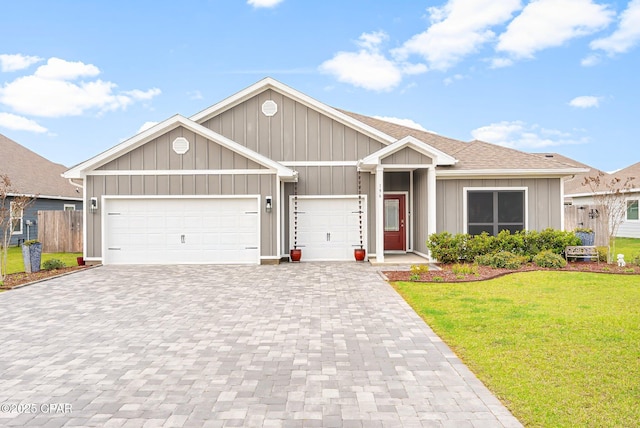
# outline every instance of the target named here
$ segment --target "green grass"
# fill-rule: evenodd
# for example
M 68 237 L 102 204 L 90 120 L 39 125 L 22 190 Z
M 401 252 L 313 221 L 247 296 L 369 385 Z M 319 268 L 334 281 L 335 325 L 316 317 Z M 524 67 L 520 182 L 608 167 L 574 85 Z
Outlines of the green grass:
M 414 309 L 478 376 L 511 410 L 525 426 L 558 427 L 627 427 L 640 426 L 640 277 L 585 273 L 538 271 L 514 274 L 483 282 L 445 284 L 400 282 L 393 285 Z
M 24 272 L 24 265 L 22 257 L 21 247 L 10 247 L 8 251 L 7 274 Z M 42 256 L 42 263 L 50 259 L 58 259 L 64 262 L 66 266 L 76 266 L 77 262 L 76 258 L 82 256 L 82 253 L 44 253 Z
M 640 239 L 636 238 L 621 238 L 619 237 L 615 239 L 615 247 L 614 262 L 617 254 L 625 254 L 625 260 L 631 260 L 634 255 L 640 255 Z

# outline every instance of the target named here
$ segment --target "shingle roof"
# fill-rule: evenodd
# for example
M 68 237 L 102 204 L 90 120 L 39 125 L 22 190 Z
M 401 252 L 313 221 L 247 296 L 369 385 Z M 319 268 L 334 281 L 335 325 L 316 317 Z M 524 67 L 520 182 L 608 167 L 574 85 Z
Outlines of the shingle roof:
M 614 175 L 624 180 L 628 178 L 633 178 L 634 187 L 639 188 L 640 186 L 640 162 L 631 165 L 621 170 L 617 171 Z
M 60 175 L 68 169 L 64 165 L 54 163 L 31 151 L 0 133 L 0 174 L 8 175 L 12 183 L 14 193 L 23 194 L 80 199 L 82 195 L 75 186 L 72 185 Z
M 577 194 L 590 193 L 591 191 L 591 186 L 585 184 L 585 178 L 602 176 L 602 183 L 599 188 L 605 189 L 605 183 L 609 181 L 612 177 L 607 173 L 596 168 L 559 154 L 555 153 L 535 153 L 539 156 L 550 157 L 566 164 L 578 167 L 587 168 L 588 172 L 578 173 L 565 179 L 564 192 L 566 196 Z
M 570 163 L 566 163 L 553 158 L 548 158 L 481 141 L 464 142 L 429 132 L 423 131 L 371 117 L 343 110 L 338 110 L 395 138 L 400 139 L 410 135 L 456 158 L 459 162 L 454 166 L 445 168 L 450 171 L 483 170 L 563 170 L 580 167 Z

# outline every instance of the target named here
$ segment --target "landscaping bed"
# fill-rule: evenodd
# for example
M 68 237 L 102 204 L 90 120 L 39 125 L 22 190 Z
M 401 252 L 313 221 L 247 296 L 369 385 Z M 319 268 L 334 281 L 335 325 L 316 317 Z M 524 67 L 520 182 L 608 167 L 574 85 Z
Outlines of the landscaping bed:
M 619 274 L 634 275 L 640 275 L 640 266 L 628 265 L 625 267 L 620 267 L 616 264 L 612 264 L 592 262 L 569 262 L 565 267 L 556 269 L 542 268 L 532 263 L 525 264 L 519 269 L 494 268 L 488 266 L 472 265 L 473 273 L 460 273 L 456 271 L 453 264 L 445 264 L 438 266 L 443 270 L 432 270 L 416 274 L 410 271 L 385 271 L 383 272 L 389 281 L 446 282 L 460 282 L 481 281 L 501 276 L 510 273 L 530 271 L 570 271 Z M 419 275 L 418 279 L 412 275 Z
M 13 288 L 17 286 L 32 282 L 38 281 L 85 268 L 88 266 L 73 266 L 71 267 L 66 267 L 58 269 L 46 270 L 42 270 L 38 272 L 28 273 L 23 272 L 10 274 L 6 276 L 3 286 L 0 286 L 0 290 L 5 290 Z

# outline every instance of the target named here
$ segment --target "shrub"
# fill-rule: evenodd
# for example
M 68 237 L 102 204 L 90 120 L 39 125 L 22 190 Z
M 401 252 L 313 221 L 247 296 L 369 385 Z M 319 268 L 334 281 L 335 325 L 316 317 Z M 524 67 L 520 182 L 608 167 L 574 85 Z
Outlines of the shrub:
M 441 232 L 443 233 L 432 234 L 428 239 L 427 244 L 432 256 L 442 263 L 454 263 L 458 261 L 460 256 L 460 237 L 456 238 L 448 232 Z
M 632 255 L 630 260 L 626 263 L 633 265 L 640 266 L 640 253 L 637 253 Z
M 419 275 L 423 273 L 425 273 L 429 271 L 429 265 L 411 265 L 410 270 L 412 274 L 416 274 Z
M 566 266 L 566 260 L 559 255 L 554 253 L 550 250 L 545 250 L 533 257 L 533 262 L 537 265 L 541 267 L 552 268 L 561 268 Z
M 478 267 L 477 265 L 467 264 L 468 263 L 461 264 L 457 263 L 452 266 L 452 272 L 457 275 L 469 275 L 473 274 L 476 275 L 478 274 Z
M 599 246 L 598 248 L 597 246 L 598 256 L 598 260 L 596 261 L 603 262 L 608 262 L 608 258 L 609 248 L 605 246 Z
M 63 268 L 66 266 L 64 262 L 58 259 L 50 259 L 43 262 L 42 267 L 45 270 L 51 270 Z
M 483 255 L 476 257 L 476 262 L 481 265 L 490 266 L 496 268 L 518 269 L 529 260 L 526 256 L 517 255 L 507 251 L 501 251 L 494 254 Z

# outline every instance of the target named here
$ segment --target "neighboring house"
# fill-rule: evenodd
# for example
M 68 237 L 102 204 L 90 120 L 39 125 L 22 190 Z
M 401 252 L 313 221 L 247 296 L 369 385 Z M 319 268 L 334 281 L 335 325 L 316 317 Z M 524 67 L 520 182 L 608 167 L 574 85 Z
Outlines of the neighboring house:
M 640 238 L 640 220 L 639 213 L 640 191 L 640 162 L 610 174 L 604 172 L 602 178 L 603 185 L 596 189 L 580 184 L 585 181 L 583 176 L 581 182 L 570 186 L 565 184 L 565 199 L 566 203 L 579 206 L 589 206 L 598 204 L 594 197 L 594 189 L 596 193 L 609 191 L 605 184 L 616 178 L 620 179 L 619 184 L 621 186 L 629 180 L 629 184 L 627 188 L 623 190 L 621 197 L 625 198 L 626 208 L 625 218 L 616 232 L 616 236 L 623 237 Z M 596 176 L 602 171 L 592 170 L 586 176 Z
M 295 245 L 302 249 L 302 260 L 353 260 L 353 249 L 359 247 L 361 223 L 363 244 L 369 256 L 383 262 L 385 252 L 413 252 L 428 258 L 427 239 L 430 234 L 441 231 L 477 233 L 563 227 L 563 177 L 585 171 L 561 162 L 478 141 L 467 143 L 333 108 L 268 77 L 189 118 L 176 115 L 94 157 L 69 169 L 63 176 L 84 181 L 85 219 L 85 260 L 110 264 L 172 263 L 279 263 Z
M 18 220 L 11 236 L 10 245 L 16 245 L 30 239 L 37 239 L 38 235 L 37 212 L 41 210 L 82 210 L 82 196 L 80 187 L 71 184 L 68 179 L 63 178 L 62 175 L 68 168 L 62 165 L 54 163 L 42 157 L 1 134 L 0 135 L 0 174 L 7 175 L 11 181 L 13 191 L 7 199 L 11 205 L 14 196 L 28 196 L 36 198 L 24 211 L 11 210 L 13 214 Z

